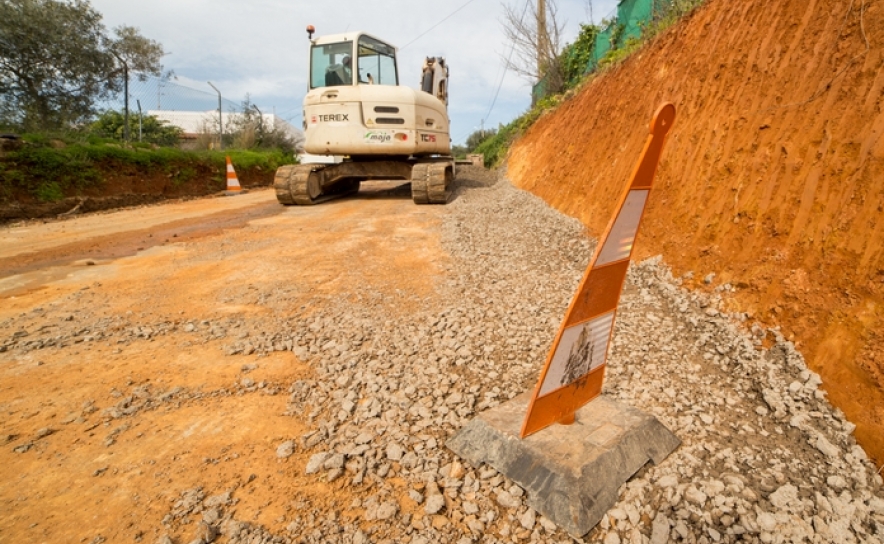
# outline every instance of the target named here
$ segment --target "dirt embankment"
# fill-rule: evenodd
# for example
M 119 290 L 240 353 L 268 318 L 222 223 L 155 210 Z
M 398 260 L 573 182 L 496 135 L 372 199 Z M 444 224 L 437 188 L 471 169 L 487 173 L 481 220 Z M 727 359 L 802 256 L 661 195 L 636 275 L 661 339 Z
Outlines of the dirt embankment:
M 149 166 L 130 164 L 110 160 L 94 162 L 90 172 L 96 179 L 87 184 L 65 186 L 62 190 L 65 198 L 49 201 L 40 200 L 26 184 L 17 184 L 9 180 L 0 180 L 0 224 L 24 219 L 47 218 L 149 204 L 171 199 L 185 199 L 216 194 L 226 189 L 226 171 L 223 166 L 195 161 Z M 275 168 L 249 167 L 235 166 L 238 180 L 242 188 L 265 187 L 272 185 L 275 172 Z M 0 177 L 8 173 L 0 163 Z M 46 182 L 56 181 L 47 176 Z
M 884 8 L 866 0 L 793 0 L 778 2 L 712 0 L 618 67 L 597 77 L 553 114 L 544 117 L 514 146 L 509 159 L 509 175 L 515 184 L 538 195 L 563 212 L 581 219 L 596 236 L 603 230 L 645 140 L 648 121 L 660 102 L 672 101 L 679 114 L 668 141 L 638 245 L 639 257 L 661 253 L 679 274 L 692 271 L 695 285 L 712 289 L 730 283 L 730 307 L 768 325 L 779 325 L 822 377 L 830 398 L 857 426 L 856 437 L 879 463 L 884 462 L 884 308 L 884 36 Z M 702 281 L 710 272 L 716 275 L 708 287 Z

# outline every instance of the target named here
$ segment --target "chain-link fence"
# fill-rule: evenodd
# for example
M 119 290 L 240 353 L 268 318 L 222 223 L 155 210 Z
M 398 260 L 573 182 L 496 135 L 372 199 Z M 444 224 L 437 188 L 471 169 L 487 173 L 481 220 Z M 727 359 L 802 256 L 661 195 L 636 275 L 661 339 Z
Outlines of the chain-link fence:
M 134 77 L 129 80 L 128 89 L 129 141 L 140 141 L 143 127 L 147 121 L 179 129 L 178 140 L 181 147 L 189 149 L 209 149 L 234 146 L 244 148 L 264 144 L 286 148 L 291 147 L 297 148 L 303 140 L 303 134 L 295 126 L 271 113 L 264 113 L 247 99 L 238 102 L 222 97 L 220 93 L 197 89 L 182 85 L 167 77 Z M 126 104 L 124 93 L 98 103 L 99 111 L 125 114 Z M 120 133 L 113 137 L 123 137 Z

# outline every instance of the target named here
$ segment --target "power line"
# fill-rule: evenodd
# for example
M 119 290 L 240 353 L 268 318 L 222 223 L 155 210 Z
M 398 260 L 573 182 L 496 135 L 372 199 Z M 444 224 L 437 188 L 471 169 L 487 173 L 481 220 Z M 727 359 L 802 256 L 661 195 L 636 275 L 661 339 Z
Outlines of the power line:
M 504 66 L 504 70 L 496 90 L 491 104 L 486 114 L 482 119 L 483 123 L 487 120 L 495 104 L 510 64 L 515 47 L 515 41 L 512 41 L 511 48 L 507 61 Z M 522 15 L 522 19 L 524 19 L 531 0 L 527 0 Z
M 418 36 L 398 49 L 401 51 L 410 45 L 414 43 L 434 29 L 450 18 L 470 4 L 476 0 L 468 0 L 467 2 L 453 12 L 447 16 Z

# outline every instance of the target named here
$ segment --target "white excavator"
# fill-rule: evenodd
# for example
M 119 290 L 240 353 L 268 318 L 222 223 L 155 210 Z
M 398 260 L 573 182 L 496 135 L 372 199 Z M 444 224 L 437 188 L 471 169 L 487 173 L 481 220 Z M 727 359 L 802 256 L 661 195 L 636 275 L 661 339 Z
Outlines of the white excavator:
M 400 85 L 395 47 L 361 31 L 314 38 L 315 28 L 307 26 L 310 43 L 310 67 L 308 91 L 304 99 L 303 123 L 306 140 L 305 151 L 312 157 L 301 164 L 283 166 L 277 170 L 274 185 L 279 202 L 285 205 L 309 205 L 357 191 L 362 180 L 410 180 L 412 197 L 416 204 L 443 204 L 447 202 L 455 174 L 455 162 L 452 156 L 447 108 L 448 98 L 448 68 L 443 58 L 427 58 L 423 66 L 420 90 Z

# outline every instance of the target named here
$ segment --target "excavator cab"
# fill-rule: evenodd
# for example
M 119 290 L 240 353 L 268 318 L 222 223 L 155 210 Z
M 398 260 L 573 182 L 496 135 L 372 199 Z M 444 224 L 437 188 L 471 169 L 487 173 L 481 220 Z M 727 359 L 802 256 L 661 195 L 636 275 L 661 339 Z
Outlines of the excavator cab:
M 311 47 L 311 77 L 310 88 L 341 86 L 349 86 L 359 84 L 398 85 L 398 73 L 396 59 L 396 48 L 370 36 L 362 34 L 355 41 L 349 40 L 331 43 L 314 43 Z M 353 60 L 356 58 L 354 71 Z

